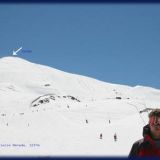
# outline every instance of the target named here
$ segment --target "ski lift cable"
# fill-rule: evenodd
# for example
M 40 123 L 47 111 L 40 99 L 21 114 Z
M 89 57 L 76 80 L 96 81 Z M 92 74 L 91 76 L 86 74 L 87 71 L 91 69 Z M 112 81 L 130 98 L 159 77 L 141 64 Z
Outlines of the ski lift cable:
M 146 125 L 146 123 L 143 118 L 139 112 L 138 107 L 137 109 L 138 106 L 131 103 L 126 103 L 133 106 L 134 106 L 134 107 L 138 113 L 144 125 Z
M 138 103 L 144 106 L 146 112 L 149 114 L 149 110 L 154 110 L 154 108 L 151 108 L 147 107 L 146 103 Z
M 143 105 L 145 109 L 147 112 L 147 114 L 148 112 L 149 114 L 148 109 L 145 102 L 141 102 L 143 103 L 138 103 L 142 105 Z

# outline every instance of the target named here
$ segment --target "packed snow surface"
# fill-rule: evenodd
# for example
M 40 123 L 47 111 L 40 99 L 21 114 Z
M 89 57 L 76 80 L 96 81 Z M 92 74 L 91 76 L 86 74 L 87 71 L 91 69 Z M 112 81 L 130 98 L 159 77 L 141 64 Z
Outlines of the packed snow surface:
M 17 57 L 5 57 L 0 59 L 0 135 L 1 139 L 0 146 L 0 156 L 7 155 L 15 156 L 23 155 L 54 156 L 128 156 L 129 152 L 134 141 L 142 138 L 142 127 L 148 123 L 148 112 L 154 108 L 160 108 L 160 90 L 149 87 L 141 86 L 132 87 L 123 85 L 107 83 L 91 78 L 79 75 L 69 73 L 45 66 L 39 64 L 35 64 Z M 114 135 L 117 134 L 117 139 L 115 142 Z M 103 137 L 99 137 L 101 133 Z

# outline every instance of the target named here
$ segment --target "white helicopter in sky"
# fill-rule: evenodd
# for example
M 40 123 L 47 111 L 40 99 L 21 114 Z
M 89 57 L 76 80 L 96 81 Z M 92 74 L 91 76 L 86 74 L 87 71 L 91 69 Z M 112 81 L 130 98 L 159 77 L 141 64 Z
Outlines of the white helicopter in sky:
M 21 47 L 15 51 L 13 50 L 12 56 L 13 54 L 13 56 L 17 56 L 17 53 L 23 48 Z

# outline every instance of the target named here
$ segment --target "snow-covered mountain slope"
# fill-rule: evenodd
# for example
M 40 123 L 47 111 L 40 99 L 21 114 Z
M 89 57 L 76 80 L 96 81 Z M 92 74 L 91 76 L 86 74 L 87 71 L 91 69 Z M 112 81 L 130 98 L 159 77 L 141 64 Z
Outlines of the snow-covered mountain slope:
M 33 63 L 17 57 L 5 57 L 0 59 L 0 129 L 1 141 L 0 148 L 1 150 L 0 155 L 60 155 L 95 156 L 93 155 L 104 156 L 115 156 L 119 155 L 127 156 L 131 146 L 134 141 L 141 138 L 143 125 L 147 124 L 147 115 L 151 108 L 160 108 L 160 90 L 152 88 L 140 86 L 133 87 L 103 82 L 95 79 L 79 75 L 68 73 L 49 67 Z M 118 140 L 115 142 L 112 135 L 117 134 Z M 102 139 L 99 138 L 101 132 L 103 136 Z

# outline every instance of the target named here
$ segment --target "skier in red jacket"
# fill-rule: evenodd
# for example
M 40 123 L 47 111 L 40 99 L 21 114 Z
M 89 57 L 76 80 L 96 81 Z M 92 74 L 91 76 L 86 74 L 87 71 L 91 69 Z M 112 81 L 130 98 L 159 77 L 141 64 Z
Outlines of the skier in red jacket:
M 143 132 L 143 136 L 144 138 L 135 142 L 132 147 L 130 152 L 129 157 L 146 157 L 150 156 L 155 157 L 160 157 L 160 109 L 156 109 L 152 111 L 151 111 L 149 115 L 149 124 L 145 126 L 144 125 Z

